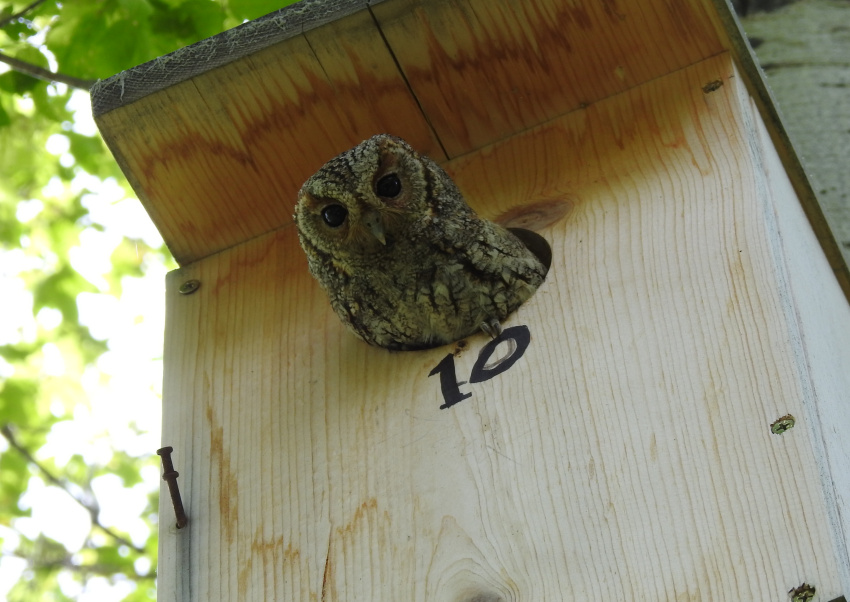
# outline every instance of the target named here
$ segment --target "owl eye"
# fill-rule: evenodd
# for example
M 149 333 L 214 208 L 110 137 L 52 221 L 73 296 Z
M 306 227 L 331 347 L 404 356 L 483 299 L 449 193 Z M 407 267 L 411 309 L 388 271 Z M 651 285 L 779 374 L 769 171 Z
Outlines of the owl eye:
M 346 219 L 349 211 L 343 206 L 338 204 L 331 204 L 322 209 L 321 214 L 324 221 L 332 228 L 336 228 L 342 225 Z
M 398 175 L 394 173 L 390 173 L 380 178 L 376 185 L 375 191 L 378 196 L 386 198 L 394 198 L 399 195 L 402 189 L 402 185 Z

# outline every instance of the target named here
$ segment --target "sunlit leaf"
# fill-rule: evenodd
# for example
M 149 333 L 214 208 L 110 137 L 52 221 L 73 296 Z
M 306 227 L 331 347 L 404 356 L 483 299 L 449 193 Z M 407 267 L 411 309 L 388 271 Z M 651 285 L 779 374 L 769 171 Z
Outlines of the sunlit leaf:
M 30 474 L 29 468 L 24 458 L 20 454 L 11 452 L 0 455 L 0 508 L 6 522 L 10 516 L 28 516 L 30 511 L 21 509 L 17 503 L 26 488 Z
M 111 473 L 121 478 L 126 487 L 130 487 L 142 482 L 139 470 L 139 463 L 138 458 L 131 457 L 121 452 L 116 452 L 113 456 L 113 460 L 110 464 Z
M 271 0 L 234 0 L 229 3 L 229 7 L 237 18 L 248 20 L 257 18 L 277 10 L 284 6 L 294 3 L 293 1 L 284 2 Z
M 48 87 L 52 86 L 46 82 L 41 81 L 37 81 L 37 85 L 33 86 L 30 92 L 30 96 L 33 100 L 37 110 L 40 115 L 54 121 L 59 122 L 69 119 L 70 115 L 65 108 L 67 102 L 68 94 L 60 96 L 48 94 Z
M 34 296 L 34 306 L 36 310 L 46 307 L 52 307 L 58 309 L 62 314 L 64 320 L 71 322 L 79 322 L 77 303 L 77 295 L 82 291 L 95 292 L 95 288 L 67 264 L 62 266 L 59 270 L 40 281 L 33 290 Z
M 155 2 L 159 9 L 153 16 L 151 24 L 152 32 L 158 35 L 170 35 L 180 39 L 190 40 L 194 41 L 204 39 L 222 31 L 225 14 L 224 10 L 219 4 L 205 0 L 188 0 L 184 2 L 175 3 Z
M 97 173 L 101 170 L 104 157 L 109 155 L 101 138 L 97 136 L 86 136 L 73 132 L 66 133 L 70 143 L 70 154 L 74 156 L 77 165 L 84 169 L 89 173 Z
M 126 557 L 122 557 L 118 550 L 118 546 L 111 545 L 109 546 L 101 546 L 94 550 L 94 562 L 99 565 L 104 566 L 112 566 L 115 571 L 132 570 L 132 563 L 128 561 Z
M 29 356 L 37 351 L 41 347 L 35 343 L 19 343 L 2 346 L 0 346 L 0 356 L 11 362 L 20 362 L 26 360 Z
M 11 378 L 0 384 L 0 424 L 4 425 L 9 423 L 19 425 L 25 425 L 29 423 L 31 416 L 31 409 L 34 405 L 39 388 L 38 382 L 30 379 L 16 378 Z
M 64 473 L 68 479 L 74 482 L 85 482 L 91 475 L 91 468 L 80 454 L 73 454 L 68 460 L 64 467 Z
M 0 101 L 0 128 L 5 127 L 11 124 L 11 118 L 9 114 L 4 107 L 2 101 Z

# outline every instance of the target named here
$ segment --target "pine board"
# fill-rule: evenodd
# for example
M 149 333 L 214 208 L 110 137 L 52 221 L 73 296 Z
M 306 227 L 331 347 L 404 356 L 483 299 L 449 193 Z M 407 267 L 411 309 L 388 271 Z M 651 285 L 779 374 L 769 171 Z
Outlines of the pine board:
M 182 531 L 168 526 L 167 494 L 163 493 L 159 594 L 161 600 L 780 600 L 803 582 L 814 584 L 825 601 L 840 595 L 845 550 L 830 519 L 822 459 L 810 443 L 817 407 L 810 390 L 828 391 L 828 373 L 806 367 L 812 358 L 800 353 L 800 311 L 810 320 L 815 309 L 800 302 L 800 264 L 790 266 L 784 236 L 810 245 L 811 230 L 792 236 L 785 230 L 809 227 L 788 217 L 766 219 L 794 200 L 793 192 L 778 206 L 765 191 L 779 166 L 730 56 L 721 55 L 624 92 L 447 164 L 474 206 L 491 217 L 534 225 L 553 245 L 553 268 L 542 288 L 505 326 L 527 325 L 532 339 L 523 357 L 508 371 L 483 383 L 460 386 L 473 397 L 442 411 L 439 378 L 427 375 L 454 347 L 396 354 L 366 346 L 344 330 L 313 280 L 291 224 L 182 268 L 168 276 L 163 445 L 171 445 L 190 522 Z M 466 379 L 486 339 L 477 334 L 454 359 L 459 381 Z M 771 434 L 769 424 L 790 412 L 798 425 L 782 435 Z M 203 283 L 195 295 L 178 295 L 178 285 L 193 277 Z
M 439 160 L 458 156 L 723 51 L 727 44 L 711 0 L 680 3 L 652 0 L 635 3 L 577 3 L 560 0 L 388 0 L 378 3 L 337 0 L 301 3 L 99 83 L 93 90 L 94 113 L 100 131 L 178 262 L 182 266 L 289 223 L 298 188 L 324 161 L 375 133 L 399 135 Z
M 402 71 L 449 156 L 456 157 L 589 104 L 724 51 L 724 32 L 710 2 L 566 2 L 559 0 L 520 2 L 513 0 L 399 0 L 377 4 L 372 11 Z
M 445 156 L 399 72 L 368 12 L 360 11 L 305 35 L 301 34 L 96 117 L 99 129 L 179 264 L 186 264 L 291 222 L 295 200 L 301 184 L 328 159 L 377 132 L 394 131 L 437 159 Z

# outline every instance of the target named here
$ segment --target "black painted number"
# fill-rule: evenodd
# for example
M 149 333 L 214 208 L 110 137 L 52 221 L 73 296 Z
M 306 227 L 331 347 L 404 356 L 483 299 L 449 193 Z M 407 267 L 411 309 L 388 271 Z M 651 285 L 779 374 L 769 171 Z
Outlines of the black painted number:
M 481 350 L 471 372 L 469 380 L 470 384 L 484 382 L 508 370 L 521 358 L 530 343 L 530 331 L 527 326 L 521 325 L 506 329 L 497 337 L 486 344 Z M 439 409 L 446 409 L 472 396 L 472 393 L 463 393 L 459 390 L 461 385 L 467 384 L 467 381 L 457 381 L 454 359 L 454 355 L 450 353 L 429 373 L 429 377 L 436 374 L 440 374 L 440 384 L 444 402 Z M 511 350 L 508 356 L 501 359 L 493 364 L 488 363 L 499 344 L 507 341 L 512 341 Z
M 471 397 L 471 393 L 462 394 L 459 387 L 467 381 L 459 382 L 457 380 L 453 354 L 449 353 L 429 374 L 429 377 L 437 373 L 440 373 L 440 384 L 445 403 L 440 406 L 440 409 L 445 409 L 465 399 Z

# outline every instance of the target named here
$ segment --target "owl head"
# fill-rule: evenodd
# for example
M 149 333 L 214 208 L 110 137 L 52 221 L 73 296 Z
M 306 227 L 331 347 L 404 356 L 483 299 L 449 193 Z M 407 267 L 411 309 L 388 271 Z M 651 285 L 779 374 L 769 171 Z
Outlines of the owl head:
M 381 133 L 330 160 L 305 182 L 299 193 L 294 217 L 303 245 L 307 243 L 318 251 L 328 253 L 337 258 L 388 252 L 395 246 L 411 239 L 439 213 L 441 200 L 447 196 L 460 198 L 459 192 L 443 170 L 432 160 L 418 153 L 402 139 Z

